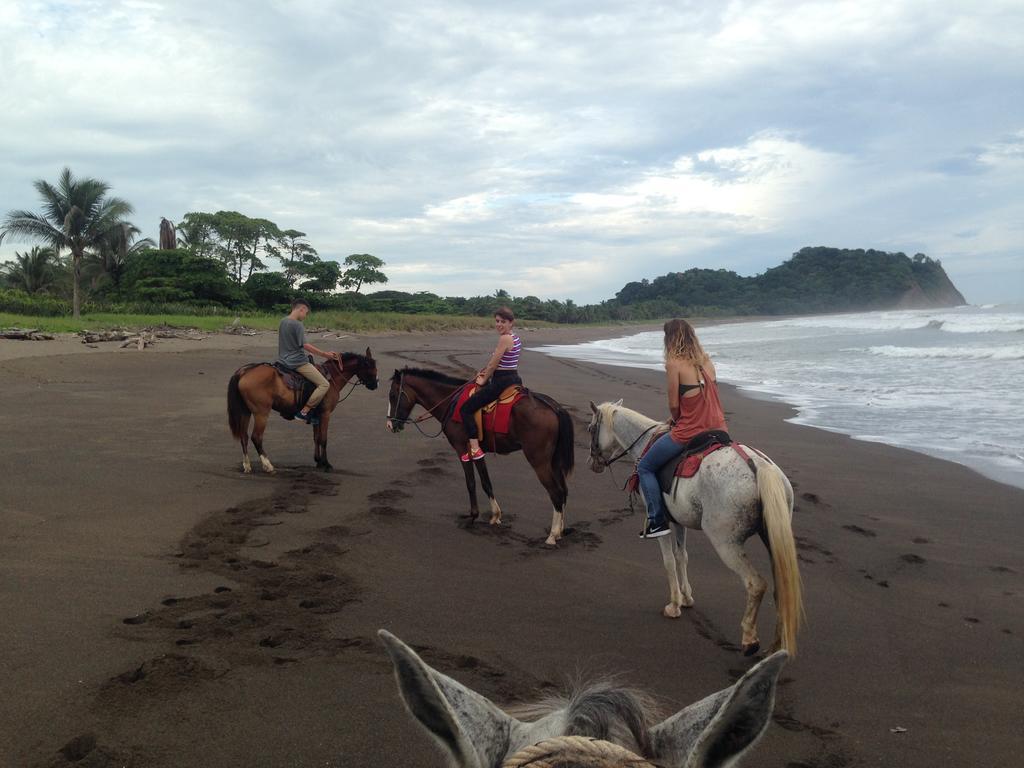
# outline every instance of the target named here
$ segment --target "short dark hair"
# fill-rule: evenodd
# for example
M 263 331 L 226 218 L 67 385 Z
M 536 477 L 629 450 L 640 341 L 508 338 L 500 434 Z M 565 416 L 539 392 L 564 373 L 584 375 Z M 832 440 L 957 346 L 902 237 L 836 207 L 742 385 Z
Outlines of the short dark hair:
M 311 306 L 307 300 L 303 298 L 295 298 L 291 303 L 291 309 L 293 310 L 297 307 L 301 305 L 311 310 Z
M 502 306 L 497 309 L 493 313 L 495 317 L 499 317 L 510 322 L 514 322 L 515 318 L 514 314 L 510 308 L 506 306 Z

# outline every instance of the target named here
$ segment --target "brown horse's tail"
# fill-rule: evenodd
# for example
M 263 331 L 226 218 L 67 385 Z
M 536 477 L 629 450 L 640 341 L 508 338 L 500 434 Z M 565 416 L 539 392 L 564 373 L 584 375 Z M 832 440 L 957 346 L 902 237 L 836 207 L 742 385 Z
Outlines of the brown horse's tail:
M 227 409 L 229 426 L 234 437 L 240 440 L 245 436 L 245 421 L 251 413 L 240 393 L 239 380 L 246 369 L 242 369 L 233 375 L 229 381 L 227 392 Z

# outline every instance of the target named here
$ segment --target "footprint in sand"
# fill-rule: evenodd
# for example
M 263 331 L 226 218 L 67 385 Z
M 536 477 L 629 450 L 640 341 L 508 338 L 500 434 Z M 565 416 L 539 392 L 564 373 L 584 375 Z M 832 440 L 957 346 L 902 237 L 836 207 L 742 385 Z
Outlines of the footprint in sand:
M 123 619 L 123 623 L 127 625 L 139 625 L 143 624 L 149 620 L 150 614 L 147 612 Z
M 370 508 L 369 512 L 372 514 L 383 517 L 395 517 L 403 515 L 407 513 L 407 510 L 402 508 L 398 508 L 386 505 L 378 505 Z
M 854 524 L 842 525 L 843 529 L 853 532 L 866 537 L 873 537 L 877 536 L 876 532 L 872 530 L 863 528 Z
M 911 541 L 916 544 L 927 544 L 931 543 L 931 540 L 924 537 L 916 537 Z
M 1010 567 L 999 565 L 994 566 L 990 566 L 990 570 L 994 572 L 1001 573 L 1008 573 L 1013 574 L 1017 572 Z
M 411 498 L 411 494 L 407 492 L 395 489 L 387 489 L 372 493 L 367 496 L 367 500 L 376 504 L 385 504 L 391 502 L 395 502 Z
M 904 554 L 899 557 L 904 562 L 910 564 L 923 564 L 926 562 L 925 558 L 919 556 L 915 554 Z

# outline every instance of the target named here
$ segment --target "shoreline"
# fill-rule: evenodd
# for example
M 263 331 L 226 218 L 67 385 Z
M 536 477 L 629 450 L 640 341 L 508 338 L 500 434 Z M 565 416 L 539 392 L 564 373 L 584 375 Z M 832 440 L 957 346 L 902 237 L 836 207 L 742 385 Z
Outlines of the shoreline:
M 96 754 L 141 768 L 174 768 L 183 764 L 331 766 L 381 764 L 421 768 L 445 764 L 400 706 L 390 667 L 373 635 L 382 626 L 417 646 L 431 665 L 504 704 L 534 699 L 541 684 L 557 684 L 575 667 L 624 674 L 629 682 L 683 706 L 723 687 L 751 663 L 736 652 L 744 590 L 698 532 L 687 538 L 696 605 L 675 621 L 660 616 L 667 591 L 657 548 L 636 538 L 641 513 L 630 511 L 619 477 L 587 470 L 589 402 L 619 399 L 645 414 L 665 410 L 662 373 L 600 366 L 524 350 L 524 383 L 563 402 L 574 419 L 577 469 L 571 480 L 566 537 L 555 551 L 542 547 L 551 508 L 523 456 L 487 457 L 507 525 L 459 524 L 467 502 L 461 469 L 447 444 L 410 430 L 396 436 L 383 432 L 384 391 L 392 370 L 408 364 L 459 373 L 475 370 L 493 346 L 487 333 L 401 334 L 340 338 L 340 349 L 373 348 L 383 385 L 374 393 L 359 388 L 334 417 L 329 448 L 335 474 L 314 473 L 308 430 L 273 417 L 265 443 L 279 473 L 244 477 L 222 414 L 224 383 L 236 367 L 275 350 L 274 335 L 159 344 L 154 349 L 23 356 L 0 361 L 0 425 L 8 436 L 0 464 L 16 482 L 0 488 L 0 612 L 9 619 L 0 663 L 12 676 L 0 718 L 0 753 L 29 768 L 71 767 L 58 751 L 79 736 L 93 735 Z M 1024 571 L 1023 493 L 940 459 L 784 421 L 791 407 L 748 397 L 723 383 L 723 401 L 735 436 L 764 450 L 785 469 L 796 490 L 795 527 L 809 620 L 778 693 L 775 721 L 751 758 L 760 765 L 895 765 L 923 768 L 942 763 L 1011 766 L 1018 758 L 1015 717 L 1024 700 L 1012 674 L 1024 645 L 1019 574 Z M 604 328 L 531 331 L 526 344 L 608 337 Z M 769 593 L 758 624 L 763 640 L 771 637 L 775 619 Z M 766 556 L 755 536 L 745 549 L 767 577 Z M 50 414 L 46 420 L 24 420 L 25 402 Z

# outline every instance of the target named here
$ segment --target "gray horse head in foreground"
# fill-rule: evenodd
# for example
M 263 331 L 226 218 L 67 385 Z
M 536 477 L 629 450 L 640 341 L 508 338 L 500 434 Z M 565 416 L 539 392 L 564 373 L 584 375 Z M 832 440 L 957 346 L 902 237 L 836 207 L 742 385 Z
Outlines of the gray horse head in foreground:
M 759 739 L 770 723 L 778 677 L 789 655 L 781 650 L 755 665 L 735 684 L 705 698 L 654 724 L 648 697 L 607 682 L 585 688 L 564 699 L 555 699 L 530 709 L 526 721 L 515 718 L 484 697 L 426 664 L 410 647 L 383 629 L 378 632 L 394 665 L 400 693 L 409 712 L 449 755 L 451 765 L 460 768 L 517 768 L 522 765 L 573 768 L 587 766 L 637 766 L 667 768 L 722 768 L 733 765 Z

